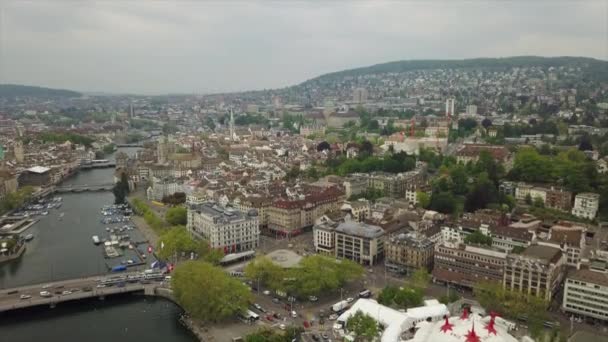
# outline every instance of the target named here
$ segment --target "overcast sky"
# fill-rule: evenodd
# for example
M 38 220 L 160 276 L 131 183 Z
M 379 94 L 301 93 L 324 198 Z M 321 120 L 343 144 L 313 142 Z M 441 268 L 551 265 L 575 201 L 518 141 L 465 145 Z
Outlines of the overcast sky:
M 77 1 L 26 1 L 0 0 L 0 83 L 13 83 L 64 88 L 82 91 L 126 92 L 150 94 L 172 92 L 198 93 L 284 87 L 329 72 L 403 59 L 449 59 L 522 55 L 555 56 L 559 55 L 582 56 L 608 59 L 608 0 L 590 1 L 512 1 L 496 2 L 468 1 L 435 2 L 429 1 L 315 1 L 307 2 L 285 1 L 184 1 L 178 2 L 109 0 L 93 2 Z

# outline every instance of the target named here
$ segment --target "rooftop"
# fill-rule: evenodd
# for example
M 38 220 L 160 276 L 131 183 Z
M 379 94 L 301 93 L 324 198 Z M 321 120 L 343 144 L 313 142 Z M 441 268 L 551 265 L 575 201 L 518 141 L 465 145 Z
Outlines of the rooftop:
M 380 237 L 384 234 L 384 230 L 381 227 L 364 223 L 356 222 L 343 222 L 345 223 L 340 223 L 336 229 L 336 231 L 344 234 L 367 238 L 371 239 Z
M 531 245 L 524 250 L 521 255 L 535 258 L 540 259 L 549 263 L 556 262 L 561 256 L 561 250 L 557 248 L 548 246 L 538 245 Z

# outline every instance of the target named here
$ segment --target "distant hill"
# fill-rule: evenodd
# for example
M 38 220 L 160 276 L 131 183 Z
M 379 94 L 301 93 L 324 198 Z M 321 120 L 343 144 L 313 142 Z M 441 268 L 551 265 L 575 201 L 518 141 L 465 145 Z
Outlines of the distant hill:
M 397 61 L 380 64 L 325 74 L 307 81 L 302 84 L 310 83 L 324 82 L 346 77 L 351 77 L 374 74 L 393 73 L 399 73 L 417 70 L 446 69 L 468 69 L 491 70 L 503 70 L 515 67 L 539 67 L 580 66 L 583 72 L 583 77 L 601 81 L 608 81 L 608 61 L 604 61 L 591 58 L 581 57 L 549 57 L 527 56 L 516 56 L 518 57 L 494 58 L 481 58 L 457 60 L 407 60 Z
M 53 98 L 59 98 L 80 97 L 82 94 L 78 92 L 68 90 L 56 89 L 33 86 L 29 86 L 9 84 L 0 84 L 0 97 L 30 97 Z

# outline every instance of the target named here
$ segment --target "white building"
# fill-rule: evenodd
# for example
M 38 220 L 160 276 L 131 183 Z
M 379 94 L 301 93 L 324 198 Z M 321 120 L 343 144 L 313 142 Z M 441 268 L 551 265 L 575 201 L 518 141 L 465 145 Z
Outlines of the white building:
M 258 212 L 253 209 L 245 213 L 232 208 L 223 207 L 213 202 L 208 202 L 198 205 L 190 205 L 188 209 L 188 218 L 187 229 L 195 237 L 208 240 L 211 247 L 215 249 L 222 248 L 226 254 L 231 253 L 252 250 L 258 247 L 259 243 L 259 232 Z
M 589 269 L 580 269 L 569 275 L 566 280 L 564 286 L 564 294 L 562 308 L 565 312 L 579 316 L 583 316 L 597 320 L 604 321 L 608 321 L 608 272 L 606 262 L 602 261 L 593 261 Z
M 445 113 L 446 117 L 450 117 L 455 115 L 455 99 L 453 98 L 449 98 L 447 99 L 446 100 L 445 109 Z
M 575 216 L 589 219 L 593 219 L 596 217 L 599 207 L 599 194 L 593 193 L 580 193 L 575 196 L 574 208 L 573 206 L 572 210 L 572 214 Z
M 466 107 L 466 111 L 467 115 L 469 115 L 473 116 L 477 115 L 477 106 L 475 105 L 469 105 Z
M 148 188 L 146 192 L 148 200 L 161 201 L 163 197 L 172 195 L 178 192 L 184 192 L 182 185 L 178 183 L 174 178 L 168 177 L 161 178 L 157 177 L 153 177 L 151 186 Z

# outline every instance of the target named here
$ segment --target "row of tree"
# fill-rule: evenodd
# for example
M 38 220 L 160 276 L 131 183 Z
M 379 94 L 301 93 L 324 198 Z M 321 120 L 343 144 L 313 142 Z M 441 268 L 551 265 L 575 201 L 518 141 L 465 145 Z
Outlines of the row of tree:
M 263 285 L 275 291 L 280 291 L 297 297 L 304 298 L 312 295 L 317 296 L 325 292 L 337 290 L 347 283 L 358 279 L 363 275 L 364 271 L 362 266 L 352 261 L 345 259 L 338 260 L 320 255 L 311 255 L 303 258 L 300 262 L 297 267 L 286 269 L 279 266 L 266 257 L 260 257 L 249 263 L 245 268 L 245 276 L 253 282 Z

